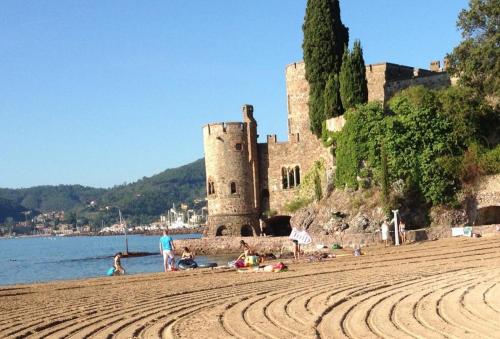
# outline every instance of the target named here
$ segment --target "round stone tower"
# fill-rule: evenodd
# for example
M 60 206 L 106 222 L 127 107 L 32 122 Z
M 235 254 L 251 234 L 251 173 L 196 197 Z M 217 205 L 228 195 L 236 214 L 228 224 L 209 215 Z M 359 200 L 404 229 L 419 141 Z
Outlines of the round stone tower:
M 258 179 L 257 138 L 257 125 L 253 117 L 253 107 L 249 105 L 243 105 L 243 122 L 213 123 L 203 127 L 207 187 L 208 213 L 208 235 L 215 236 L 227 235 L 236 236 L 250 236 L 258 234 L 259 201 L 258 192 Z

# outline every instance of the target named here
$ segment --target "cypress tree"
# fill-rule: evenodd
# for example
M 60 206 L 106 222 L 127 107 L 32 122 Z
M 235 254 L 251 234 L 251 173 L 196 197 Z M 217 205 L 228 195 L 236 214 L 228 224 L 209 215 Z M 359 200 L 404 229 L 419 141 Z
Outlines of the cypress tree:
M 311 87 L 309 98 L 309 111 L 311 131 L 319 137 L 321 133 L 322 122 L 326 119 L 323 101 L 323 95 L 326 83 L 330 74 L 339 72 L 342 61 L 342 54 L 344 46 L 348 44 L 348 28 L 342 24 L 340 16 L 340 8 L 338 0 L 308 0 L 303 28 L 304 35 L 303 48 L 306 73 L 306 77 Z
M 366 103 L 368 99 L 368 92 L 365 66 L 362 49 L 359 40 L 354 43 L 352 53 L 346 48 L 344 52 L 342 64 L 339 77 L 341 102 L 345 110 L 352 108 L 359 104 Z
M 354 43 L 351 59 L 353 69 L 355 86 L 354 84 L 355 94 L 354 96 L 356 104 L 362 104 L 368 102 L 368 91 L 366 75 L 366 68 L 364 60 L 360 41 L 357 39 Z
M 339 78 L 337 74 L 331 74 L 326 84 L 325 90 L 323 96 L 325 115 L 326 119 L 339 116 L 344 113 L 343 107 L 341 102 L 340 91 L 340 87 Z

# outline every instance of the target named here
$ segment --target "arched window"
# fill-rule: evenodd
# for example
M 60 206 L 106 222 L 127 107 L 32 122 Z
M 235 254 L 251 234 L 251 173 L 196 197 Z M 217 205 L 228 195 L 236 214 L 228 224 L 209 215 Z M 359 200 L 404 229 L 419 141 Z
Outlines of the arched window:
M 236 192 L 236 184 L 235 182 L 231 182 L 230 186 L 230 190 L 231 194 L 235 194 Z
M 241 151 L 242 149 L 242 145 L 241 143 L 237 143 L 235 144 L 235 148 L 237 151 Z

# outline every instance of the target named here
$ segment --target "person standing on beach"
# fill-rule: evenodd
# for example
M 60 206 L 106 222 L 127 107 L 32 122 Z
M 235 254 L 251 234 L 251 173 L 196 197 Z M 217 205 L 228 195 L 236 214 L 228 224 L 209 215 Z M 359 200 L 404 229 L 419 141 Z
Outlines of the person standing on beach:
M 400 236 L 402 243 L 402 244 L 406 243 L 406 226 L 403 220 L 401 219 L 400 218 L 399 226 L 399 230 Z
M 384 220 L 381 226 L 381 233 L 382 239 L 385 243 L 385 246 L 388 246 L 389 227 L 387 220 Z
M 164 264 L 164 268 L 165 272 L 175 270 L 175 264 L 174 253 L 175 247 L 173 241 L 173 240 L 168 234 L 167 230 L 163 230 L 163 235 L 160 239 L 160 252 L 163 256 Z

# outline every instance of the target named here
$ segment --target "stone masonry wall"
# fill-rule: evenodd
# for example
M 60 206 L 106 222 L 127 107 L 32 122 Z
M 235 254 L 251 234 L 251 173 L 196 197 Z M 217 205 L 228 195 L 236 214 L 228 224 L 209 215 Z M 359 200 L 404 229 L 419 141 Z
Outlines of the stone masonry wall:
M 225 225 L 220 223 L 220 216 L 225 216 L 226 227 L 234 235 L 241 235 L 241 226 L 248 225 L 248 215 L 254 215 L 249 226 L 254 227 L 258 225 L 257 213 L 254 207 L 253 184 L 253 174 L 249 159 L 249 152 L 247 128 L 247 123 L 235 123 L 209 124 L 203 128 L 205 153 L 205 162 L 207 177 L 207 187 L 210 182 L 214 183 L 215 193 L 207 195 L 208 205 L 208 234 L 215 235 L 217 227 Z M 237 192 L 231 193 L 231 183 L 235 184 Z
M 241 250 L 239 243 L 242 239 L 252 247 L 259 253 L 263 254 L 270 253 L 277 254 L 282 252 L 287 253 L 292 252 L 292 243 L 288 237 L 214 237 L 208 237 L 197 239 L 189 239 L 175 240 L 175 246 L 179 251 L 184 247 L 188 247 L 198 255 L 209 254 L 218 254 L 239 253 Z M 331 247 L 332 244 L 337 243 L 344 247 L 367 246 L 377 245 L 382 243 L 380 233 L 347 234 L 334 236 L 314 236 L 311 244 L 302 247 L 306 253 L 316 251 L 318 245 L 322 244 Z M 424 229 L 407 231 L 407 237 L 410 242 L 428 240 L 433 240 L 451 237 L 451 227 L 432 227 Z M 500 225 L 489 225 L 473 227 L 473 232 L 483 236 L 490 235 L 495 235 L 500 236 L 500 232 L 496 230 Z
M 387 82 L 385 88 L 385 97 L 387 101 L 396 93 L 411 86 L 422 85 L 428 88 L 433 89 L 437 89 L 450 86 L 451 84 L 449 75 L 446 73 L 436 73 L 436 74 L 409 79 L 393 81 Z
M 305 78 L 305 63 L 296 63 L 287 66 L 285 73 L 288 103 L 288 123 L 289 129 L 288 142 L 279 142 L 274 134 L 267 137 L 267 147 L 259 147 L 265 152 L 261 152 L 260 163 L 265 164 L 265 168 L 261 168 L 261 173 L 265 173 L 266 178 L 262 180 L 261 189 L 268 189 L 269 195 L 270 209 L 276 211 L 280 214 L 285 214 L 284 205 L 296 196 L 295 192 L 296 188 L 288 189 L 282 189 L 282 168 L 299 166 L 301 178 L 313 167 L 315 162 L 321 158 L 324 159 L 327 168 L 331 168 L 333 164 L 333 159 L 330 153 L 309 129 L 309 110 L 308 106 L 309 86 Z

